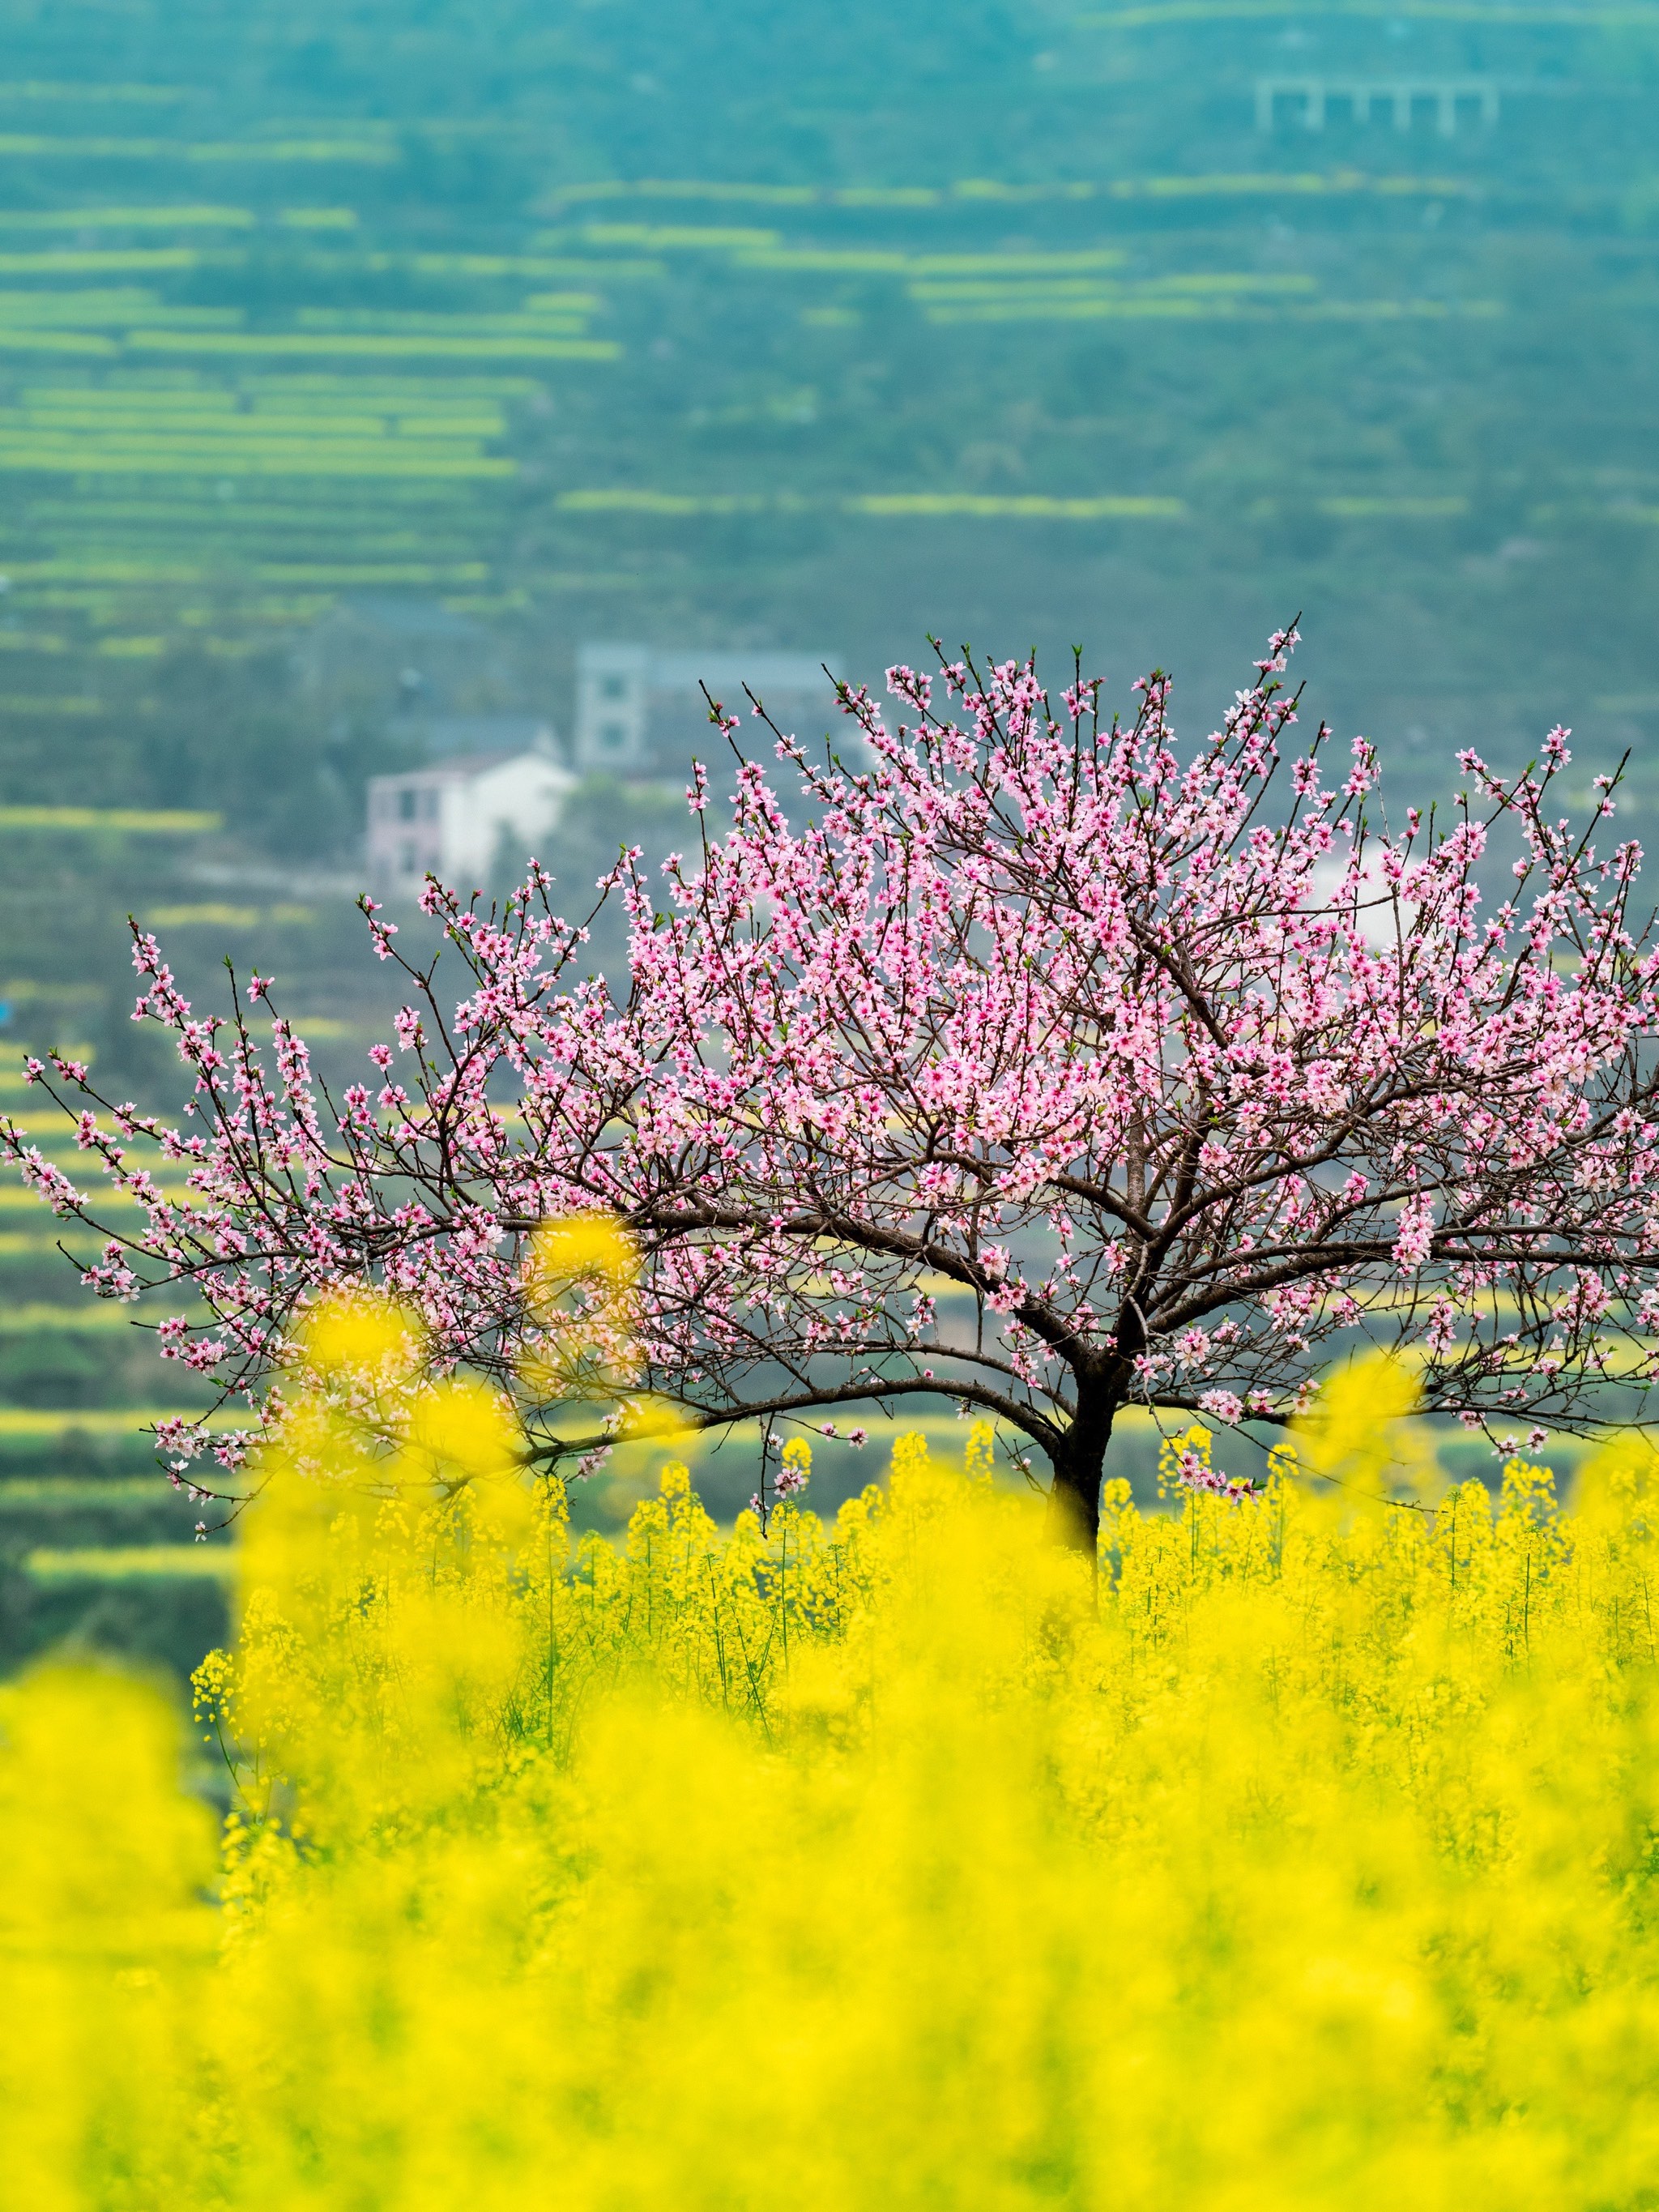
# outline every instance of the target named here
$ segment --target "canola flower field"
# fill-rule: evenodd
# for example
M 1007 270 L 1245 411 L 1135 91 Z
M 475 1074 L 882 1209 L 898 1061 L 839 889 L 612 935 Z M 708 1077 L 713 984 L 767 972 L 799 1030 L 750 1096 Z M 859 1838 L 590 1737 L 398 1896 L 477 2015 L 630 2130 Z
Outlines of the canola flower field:
M 1497 1503 L 1475 1482 L 1406 1507 L 1376 1502 L 1390 1390 L 1357 1370 L 1252 1498 L 1144 1514 L 1115 1486 L 1098 1576 L 1042 1545 L 1032 1504 L 992 1485 L 988 1431 L 951 1465 L 902 1440 L 890 1476 L 825 1523 L 793 1500 L 720 1531 L 673 1462 L 617 1545 L 571 1535 L 557 1486 L 531 1492 L 509 1473 L 510 1431 L 476 1385 L 444 1385 L 395 1462 L 375 1460 L 321 1401 L 300 1413 L 246 1526 L 238 1643 L 198 1670 L 199 1747 L 234 1776 L 225 1831 L 181 1781 L 179 1724 L 155 1693 L 120 1677 L 52 1666 L 0 1692 L 3 2204 L 34 2207 L 597 2205 L 1643 2206 L 1659 2186 L 1650 2088 L 1659 2047 L 1659 1947 L 1654 1930 L 1659 1459 L 1632 1437 L 1587 1466 L 1566 1513 L 1545 1469 L 1513 1462 Z M 315 1339 L 324 1377 L 366 1356 L 357 1321 Z

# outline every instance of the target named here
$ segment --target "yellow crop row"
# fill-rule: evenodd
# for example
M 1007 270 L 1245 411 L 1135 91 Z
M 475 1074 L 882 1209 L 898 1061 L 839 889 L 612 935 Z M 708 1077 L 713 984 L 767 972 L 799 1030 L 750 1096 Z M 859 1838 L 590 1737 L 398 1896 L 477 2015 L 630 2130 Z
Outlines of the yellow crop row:
M 1088 520 L 1109 519 L 1133 520 L 1173 520 L 1186 514 L 1185 501 L 1173 497 L 1115 495 L 1069 497 L 1031 495 L 995 495 L 958 493 L 870 494 L 842 501 L 842 512 L 881 518 L 926 518 L 958 516 L 985 519 Z
M 107 359 L 126 352 L 150 355 L 292 357 L 486 359 L 616 360 L 623 350 L 618 342 L 583 337 L 580 324 L 562 325 L 515 315 L 492 318 L 432 317 L 428 325 L 371 330 L 323 329 L 252 332 L 233 327 L 241 319 L 236 310 L 164 308 L 148 300 L 128 301 L 97 296 L 0 294 L 0 349 L 67 353 Z M 101 333 L 121 331 L 119 341 Z
M 617 278 L 627 281 L 662 278 L 668 272 L 663 261 L 631 255 L 626 258 L 601 258 L 592 255 L 498 254 L 368 250 L 355 246 L 302 254 L 297 257 L 300 268 L 333 276 L 391 273 L 476 279 L 528 278 L 544 280 L 572 279 L 590 283 Z
M 561 322 L 580 319 L 604 308 L 605 301 L 592 292 L 554 292 L 532 295 L 525 301 L 525 311 L 478 312 L 464 315 L 422 311 L 301 307 L 295 319 L 304 330 L 338 331 L 348 330 L 429 332 L 452 331 L 462 324 L 477 333 L 533 331 L 548 317 Z
M 69 382 L 23 387 L 19 400 L 25 411 L 47 416 L 68 412 L 97 415 L 133 413 L 149 423 L 175 415 L 210 414 L 229 418 L 249 408 L 263 420 L 332 419 L 327 409 L 400 419 L 415 416 L 459 427 L 500 426 L 501 401 L 531 395 L 539 388 L 531 379 L 504 377 L 436 379 L 323 374 L 306 372 L 236 374 L 234 382 L 207 382 L 186 372 L 137 370 L 120 373 L 114 380 Z M 155 373 L 169 376 L 166 386 L 146 381 Z
M 166 330 L 139 329 L 127 334 L 127 348 L 135 353 L 285 356 L 325 356 L 366 358 L 543 359 L 554 360 L 614 361 L 623 350 L 617 341 L 568 337 L 488 337 L 341 332 L 204 332 L 198 336 Z
M 926 278 L 910 283 L 909 296 L 922 302 L 990 301 L 1041 304 L 1065 298 L 1132 299 L 1175 297 L 1227 297 L 1260 294 L 1273 296 L 1313 294 L 1317 289 L 1316 279 L 1309 274 L 1271 272 L 1189 272 L 1125 283 L 1089 276 L 1044 277 L 1031 283 L 988 278 Z
M 798 495 L 684 494 L 634 488 L 570 489 L 558 495 L 556 504 L 562 512 L 632 514 L 671 516 L 728 515 L 768 512 L 795 512 L 827 505 L 846 514 L 879 518 L 964 516 L 969 517 L 1067 520 L 1175 519 L 1186 513 L 1183 501 L 1162 495 L 1102 495 L 1068 496 L 1038 495 L 991 495 L 961 492 L 915 492 L 848 495 L 817 501 Z
M 478 439 L 500 435 L 506 427 L 500 416 L 428 416 L 308 412 L 301 409 L 220 411 L 178 409 L 130 411 L 124 408 L 0 408 L 0 432 L 27 430 L 46 435 L 123 435 L 135 432 L 147 439 L 207 438 L 222 443 L 252 438 L 289 444 L 310 437 L 404 443 L 434 441 L 451 451 L 471 449 Z
M 80 1179 L 71 1176 L 93 1207 L 96 1218 L 101 1219 L 106 1213 L 137 1212 L 140 1201 L 126 1193 L 106 1187 L 96 1167 L 83 1166 Z M 40 1208 L 43 1202 L 34 1192 L 22 1187 L 0 1184 L 0 1212 L 31 1211 Z M 188 1205 L 193 1194 L 182 1187 L 161 1187 L 161 1196 L 181 1206 Z
M 144 918 L 146 927 L 160 929 L 183 927 L 252 927 L 264 921 L 277 926 L 305 925 L 316 920 L 316 908 L 295 902 L 280 902 L 267 908 L 233 905 L 221 902 L 169 904 L 149 909 Z
M 182 807 L 0 807 L 0 830 L 117 830 L 125 836 L 203 836 L 222 826 L 222 816 Z M 45 984 L 39 995 L 57 1000 L 105 995 L 89 984 Z M 9 999 L 22 996 L 15 983 L 6 990 Z
M 533 398 L 542 388 L 533 378 L 503 374 L 426 376 L 393 373 L 373 378 L 358 372 L 343 374 L 322 369 L 263 374 L 258 372 L 237 373 L 235 389 L 245 393 L 298 405 L 310 393 L 339 392 L 393 410 L 404 404 L 461 407 L 483 398 Z M 172 371 L 172 376 L 190 373 Z
M 388 140 L 312 138 L 284 140 L 179 143 L 167 139 L 80 136 L 70 137 L 0 133 L 0 157 L 83 161 L 94 159 L 180 161 L 210 163 L 358 162 L 386 167 L 399 160 L 399 149 Z
M 106 286 L 61 290 L 0 289 L 0 317 L 40 326 L 61 324 L 88 327 L 112 325 L 145 316 L 205 328 L 239 325 L 243 319 L 242 310 L 234 307 L 171 307 L 160 302 L 151 289 L 132 286 Z
M 234 1581 L 237 1569 L 235 1553 L 228 1545 L 157 1545 L 144 1547 L 60 1548 L 40 1547 L 26 1554 L 24 1564 L 27 1573 L 37 1581 L 54 1583 L 84 1581 L 149 1581 L 158 1579 L 209 1579 L 227 1582 Z
M 698 495 L 672 493 L 641 489 L 622 488 L 615 489 L 571 489 L 558 495 L 557 508 L 570 513 L 628 513 L 666 515 L 732 514 L 766 511 L 775 504 L 774 499 L 760 495 Z
M 870 209 L 934 209 L 961 203 L 1018 205 L 1138 198 L 1376 193 L 1385 196 L 1470 197 L 1481 187 L 1470 177 L 1374 173 L 1343 167 L 1324 172 L 1260 171 L 1158 174 L 1102 180 L 1078 179 L 1024 184 L 975 177 L 941 186 L 812 187 L 689 179 L 605 180 L 560 188 L 543 204 L 546 212 L 598 201 L 623 199 L 791 208 L 816 205 Z M 1431 0 L 1362 0 L 1345 9 L 1341 0 L 1325 12 L 1364 14 L 1394 20 L 1413 15 L 1495 21 L 1493 6 L 1462 9 Z M 608 230 L 623 244 L 651 234 L 651 226 L 589 225 L 580 235 Z M 1239 0 L 1239 12 L 1282 16 L 1287 10 L 1273 0 Z M 1191 0 L 1194 16 L 1224 11 L 1229 0 Z M 568 242 L 568 233 L 544 232 L 532 243 L 550 248 Z M 1555 21 L 1546 10 L 1512 10 L 1510 20 Z M 1598 10 L 1573 10 L 1572 21 L 1596 21 Z M 1131 10 L 1105 19 L 1118 26 L 1127 23 Z M 1138 11 L 1151 20 L 1163 10 Z M 1650 9 L 1641 20 L 1655 19 Z
M 39 829 L 82 831 L 110 831 L 135 835 L 193 835 L 215 831 L 222 824 L 220 814 L 207 811 L 111 809 L 68 806 L 0 805 L 0 829 Z M 73 988 L 46 986 L 42 995 L 62 999 Z M 15 998 L 21 995 L 15 985 L 7 988 L 6 995 Z M 0 1205 L 9 1201 L 0 1190 Z
M 1381 321 L 1492 318 L 1504 313 L 1504 303 L 1497 301 L 1391 300 L 1276 302 L 1182 294 L 1103 295 L 1091 297 L 1054 296 L 1047 293 L 951 305 L 927 303 L 924 309 L 928 322 L 939 324 L 1109 319 Z
M 178 435 L 210 437 L 231 442 L 249 437 L 289 440 L 301 438 L 446 441 L 451 447 L 502 434 L 507 425 L 500 416 L 434 416 L 314 414 L 303 410 L 254 409 L 245 412 L 175 408 L 156 410 L 65 407 L 0 410 L 0 431 L 21 428 L 46 432 L 139 433 L 148 439 Z
M 0 213 L 0 230 L 73 230 L 190 228 L 244 229 L 255 228 L 259 219 L 250 210 L 221 205 L 182 203 L 175 205 L 73 207 L 38 211 Z
M 332 477 L 435 478 L 507 478 L 517 473 L 517 464 L 507 458 L 422 454 L 420 451 L 321 445 L 308 450 L 233 441 L 165 450 L 149 443 L 125 446 L 88 441 L 52 446 L 41 440 L 0 441 L 0 471 L 63 474 L 96 471 L 121 475 L 192 476 L 218 471 L 257 477 Z
M 173 1408 L 99 1409 L 47 1409 L 0 1407 L 0 1437 L 55 1437 L 75 1429 L 93 1435 L 137 1435 L 163 1422 L 180 1419 L 202 1421 L 216 1431 L 246 1425 L 248 1414 L 226 1411 L 206 1418 L 198 1410 Z

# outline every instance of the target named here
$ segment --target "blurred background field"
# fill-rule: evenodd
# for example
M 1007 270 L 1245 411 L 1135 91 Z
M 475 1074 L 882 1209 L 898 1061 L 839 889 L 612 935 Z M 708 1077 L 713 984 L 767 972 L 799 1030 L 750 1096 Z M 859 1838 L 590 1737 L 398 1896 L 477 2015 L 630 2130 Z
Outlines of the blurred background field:
M 127 1018 L 126 917 L 159 928 L 189 989 L 222 991 L 223 957 L 271 973 L 329 1071 L 357 1073 L 389 1004 L 357 921 L 367 779 L 440 756 L 457 729 L 535 716 L 568 742 L 579 648 L 604 639 L 733 656 L 834 645 L 852 678 L 925 654 L 924 634 L 1060 660 L 1079 642 L 1120 705 L 1146 666 L 1172 665 L 1185 726 L 1208 724 L 1275 625 L 1302 610 L 1313 705 L 1377 741 L 1402 798 L 1446 792 L 1459 744 L 1516 761 L 1556 719 L 1571 722 L 1582 780 L 1630 751 L 1630 818 L 1652 841 L 1659 522 L 1659 3 L 1513 0 L 1152 0 L 1146 5 L 800 0 L 704 9 L 684 0 L 373 0 L 338 5 L 0 0 L 0 1056 L 58 1043 L 88 1054 L 113 1092 L 164 1102 L 173 1072 Z M 47 1218 L 18 1189 L 0 1189 L 0 1663 L 75 1637 L 185 1667 L 221 1632 L 222 1583 L 186 1553 L 198 1513 L 156 1476 L 145 1420 L 200 1403 L 116 1313 L 84 1304 Z M 679 760 L 653 778 L 588 788 L 546 853 L 578 902 L 621 835 L 659 852 L 678 840 Z M 755 1486 L 752 1439 L 698 1458 L 712 1509 L 728 1518 Z M 863 1451 L 822 1442 L 811 1498 L 829 1505 L 887 1459 L 878 1436 Z M 580 1509 L 614 1526 L 652 1475 L 621 1468 Z M 58 1158 L 47 1110 L 0 1066 L 0 1097 Z M 1133 1428 L 1120 1441 L 1126 1472 L 1150 1495 L 1155 1442 Z M 1449 1442 L 1447 1472 L 1467 1475 L 1485 1444 Z

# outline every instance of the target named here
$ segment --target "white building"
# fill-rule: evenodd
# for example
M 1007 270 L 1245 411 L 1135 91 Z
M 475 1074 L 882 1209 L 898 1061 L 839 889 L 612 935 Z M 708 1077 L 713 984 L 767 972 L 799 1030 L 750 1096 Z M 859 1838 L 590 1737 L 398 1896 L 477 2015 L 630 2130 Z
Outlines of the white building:
M 1273 132 L 1285 104 L 1308 131 L 1323 131 L 1329 120 L 1368 126 L 1379 106 L 1388 112 L 1397 132 L 1411 133 L 1420 112 L 1431 109 L 1441 137 L 1455 137 L 1462 121 L 1478 119 L 1488 130 L 1498 123 L 1501 102 L 1499 81 L 1491 76 L 1419 76 L 1371 78 L 1286 76 L 1258 77 L 1255 87 L 1255 125 L 1261 132 Z
M 575 777 L 550 752 L 538 746 L 522 750 L 479 754 L 444 760 L 408 773 L 371 778 L 368 787 L 368 862 L 372 882 L 381 897 L 413 897 L 429 871 L 465 898 L 476 888 L 487 887 L 502 857 L 514 863 L 530 854 L 556 826 Z
M 732 713 L 750 715 L 744 686 L 758 696 L 781 728 L 803 736 L 820 732 L 840 720 L 831 681 L 824 669 L 839 665 L 836 655 L 723 650 L 659 651 L 639 643 L 588 643 L 578 651 L 574 757 L 579 770 L 629 777 L 682 771 L 691 752 L 707 753 L 712 738 L 703 686 Z

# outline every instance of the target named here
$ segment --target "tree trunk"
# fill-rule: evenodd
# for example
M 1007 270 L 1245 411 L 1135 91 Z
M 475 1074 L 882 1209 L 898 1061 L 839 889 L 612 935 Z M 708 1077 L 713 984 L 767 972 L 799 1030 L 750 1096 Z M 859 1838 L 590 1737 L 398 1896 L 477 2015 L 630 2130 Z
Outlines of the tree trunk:
M 1098 1544 L 1101 1490 L 1105 1453 L 1115 1410 L 1115 1403 L 1091 1404 L 1084 1400 L 1061 1445 L 1051 1454 L 1054 1475 L 1049 1490 L 1048 1532 L 1051 1541 L 1095 1558 Z

